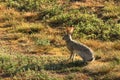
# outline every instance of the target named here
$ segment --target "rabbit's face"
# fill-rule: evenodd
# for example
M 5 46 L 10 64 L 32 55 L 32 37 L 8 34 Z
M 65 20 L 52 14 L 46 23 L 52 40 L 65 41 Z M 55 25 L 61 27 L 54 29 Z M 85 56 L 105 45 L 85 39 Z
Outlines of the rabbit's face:
M 70 40 L 70 39 L 69 35 L 65 35 L 62 39 L 66 41 Z

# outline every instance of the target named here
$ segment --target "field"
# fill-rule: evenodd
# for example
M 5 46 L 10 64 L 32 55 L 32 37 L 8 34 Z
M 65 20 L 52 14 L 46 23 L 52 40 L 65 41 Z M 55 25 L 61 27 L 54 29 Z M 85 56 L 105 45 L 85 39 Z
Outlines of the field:
M 120 0 L 16 0 L 18 1 L 12 0 L 0 0 L 0 80 L 119 80 L 120 78 L 120 5 Z M 69 26 L 74 26 L 75 29 L 72 35 L 73 39 L 86 45 L 90 47 L 94 52 L 96 60 L 93 62 L 86 64 L 83 63 L 81 58 L 77 55 L 74 62 L 69 62 L 65 61 L 69 58 L 70 53 L 66 47 L 65 41 L 61 39 L 65 34 L 65 29 Z

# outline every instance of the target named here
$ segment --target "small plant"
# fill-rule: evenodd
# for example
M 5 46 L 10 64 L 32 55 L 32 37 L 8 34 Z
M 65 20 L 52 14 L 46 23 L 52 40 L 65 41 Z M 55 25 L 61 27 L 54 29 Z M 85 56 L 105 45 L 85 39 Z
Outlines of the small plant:
M 63 10 L 62 6 L 60 6 L 56 4 L 56 5 L 53 6 L 49 8 L 44 9 L 43 8 L 39 14 L 39 18 L 43 20 L 46 20 L 56 15 L 60 14 Z
M 4 1 L 0 1 L 2 2 L 6 2 L 8 7 L 11 7 L 16 9 L 20 11 L 39 11 L 44 8 L 43 7 L 45 4 L 47 7 L 54 4 L 55 2 L 56 4 L 56 0 L 16 0 L 18 1 L 12 0 L 6 0 Z
M 64 80 L 75 80 L 75 74 L 71 74 L 65 77 L 67 78 Z
M 112 47 L 112 48 L 116 50 L 120 50 L 120 43 L 119 45 L 120 41 L 116 41 Z
M 105 7 L 102 9 L 103 15 L 103 19 L 106 20 L 111 19 L 109 18 L 117 19 L 120 14 L 120 7 L 118 5 L 117 6 L 113 0 L 111 1 L 109 1 L 105 3 Z
M 35 79 L 44 80 L 59 80 L 59 79 L 51 77 L 48 76 L 50 75 L 44 74 L 37 74 L 36 76 L 37 78 Z
M 39 5 L 40 0 L 35 0 L 37 1 L 31 0 L 16 0 L 18 1 L 11 0 L 7 0 L 9 1 L 5 1 L 7 2 L 7 6 L 9 7 L 13 7 L 21 11 L 35 11 L 39 10 L 40 4 Z
M 50 40 L 46 39 L 42 39 L 36 38 L 35 40 L 35 44 L 39 45 L 44 46 L 50 45 Z

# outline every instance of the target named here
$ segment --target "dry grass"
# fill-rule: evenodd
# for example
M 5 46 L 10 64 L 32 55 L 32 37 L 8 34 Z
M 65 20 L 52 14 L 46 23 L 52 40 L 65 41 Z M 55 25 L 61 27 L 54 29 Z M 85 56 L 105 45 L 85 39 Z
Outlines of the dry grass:
M 112 41 L 106 41 L 92 40 L 86 40 L 82 39 L 79 41 L 85 44 L 95 50 L 99 50 L 100 49 L 105 51 L 114 50 L 119 50 L 120 46 L 119 42 L 120 43 L 119 41 L 110 42 Z
M 71 2 L 73 8 L 79 8 L 81 6 L 86 7 L 84 6 L 89 7 L 100 7 L 104 5 L 102 4 L 98 1 L 91 0 L 87 0 L 85 1 L 81 2 L 83 1 L 79 1 Z
M 0 78 L 5 80 L 22 79 L 29 79 L 50 80 L 80 80 L 78 79 L 85 80 L 119 80 L 120 78 L 120 68 L 119 70 L 120 64 L 120 41 L 116 41 L 112 42 L 95 40 L 87 40 L 81 39 L 80 41 L 93 49 L 97 58 L 94 62 L 87 64 L 89 65 L 84 65 L 81 60 L 81 58 L 77 57 L 76 61 L 72 62 L 64 63 L 69 57 L 69 52 L 66 47 L 65 44 L 62 39 L 63 30 L 55 28 L 55 29 L 36 21 L 31 21 L 31 20 L 36 20 L 33 18 L 35 18 L 37 14 L 29 12 L 24 14 L 18 12 L 13 9 L 6 9 L 5 6 L 0 5 L 0 47 Z M 48 42 L 41 46 L 40 41 L 43 40 L 47 40 Z M 30 21 L 26 19 L 30 18 L 31 19 Z M 35 40 L 37 37 L 38 41 Z M 45 45 L 49 43 L 51 44 L 47 45 Z M 38 43 L 39 45 L 35 44 Z
M 16 32 L 29 33 L 27 34 L 37 33 L 41 31 L 44 27 L 41 23 L 35 23 L 37 24 L 33 23 L 22 23 L 22 24 L 16 27 Z

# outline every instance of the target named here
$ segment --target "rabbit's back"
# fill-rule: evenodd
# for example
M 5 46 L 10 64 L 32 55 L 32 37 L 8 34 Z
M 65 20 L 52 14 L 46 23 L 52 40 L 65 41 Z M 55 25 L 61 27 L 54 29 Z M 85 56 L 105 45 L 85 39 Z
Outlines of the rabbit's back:
M 67 42 L 67 45 L 70 49 L 80 51 L 78 50 L 85 51 L 89 51 L 87 52 L 91 51 L 91 49 L 85 45 L 81 43 L 75 42 L 77 41 L 72 40 L 72 41 Z

